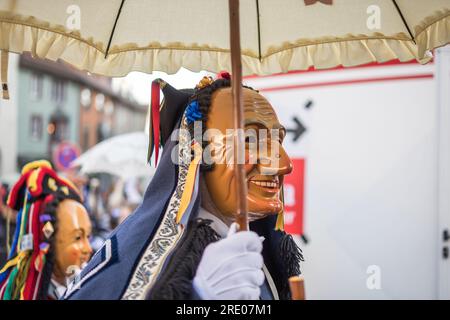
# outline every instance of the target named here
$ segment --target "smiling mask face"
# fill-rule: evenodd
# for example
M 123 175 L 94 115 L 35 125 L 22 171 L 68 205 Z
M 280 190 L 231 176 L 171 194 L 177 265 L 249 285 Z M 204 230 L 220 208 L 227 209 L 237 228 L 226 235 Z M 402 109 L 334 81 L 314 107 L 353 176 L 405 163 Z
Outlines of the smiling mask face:
M 282 210 L 281 187 L 284 175 L 292 172 L 292 164 L 282 145 L 286 130 L 280 124 L 273 108 L 265 98 L 255 91 L 243 87 L 243 100 L 246 137 L 245 168 L 248 191 L 247 197 L 249 212 L 249 219 L 253 220 L 276 214 Z M 236 194 L 234 166 L 226 160 L 231 158 L 233 151 L 226 142 L 230 140 L 230 129 L 233 129 L 233 106 L 231 88 L 222 88 L 213 93 L 206 126 L 210 134 L 206 136 L 210 140 L 209 150 L 214 162 L 214 167 L 211 171 L 205 172 L 204 176 L 209 195 L 214 205 L 224 217 L 233 220 L 236 209 Z
M 54 275 L 61 284 L 64 284 L 63 279 L 68 276 L 72 275 L 77 268 L 81 268 L 89 260 L 92 253 L 92 249 L 89 242 L 89 238 L 91 233 L 91 223 L 86 209 L 79 203 L 73 200 L 67 199 L 59 204 L 57 212 L 58 227 L 55 242 L 55 264 Z

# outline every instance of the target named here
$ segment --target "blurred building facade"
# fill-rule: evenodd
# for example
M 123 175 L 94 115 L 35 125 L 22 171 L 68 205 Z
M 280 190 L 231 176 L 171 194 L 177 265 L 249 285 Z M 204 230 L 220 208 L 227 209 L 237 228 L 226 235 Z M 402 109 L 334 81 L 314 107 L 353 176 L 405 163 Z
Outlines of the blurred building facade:
M 41 60 L 36 60 L 27 55 L 21 55 L 19 61 L 19 67 L 18 106 L 19 110 L 18 121 L 18 166 L 20 167 L 28 161 L 44 158 L 51 159 L 51 153 L 56 144 L 62 141 L 78 142 L 79 98 L 79 86 L 73 79 L 69 68 L 59 63 L 53 63 Z
M 37 159 L 52 159 L 52 154 L 56 146 L 63 141 L 78 145 L 82 152 L 103 140 L 117 134 L 134 131 L 143 130 L 145 123 L 146 107 L 120 95 L 112 90 L 110 78 L 90 75 L 61 62 L 55 62 L 32 58 L 28 53 L 20 56 L 18 65 L 18 89 L 17 144 L 17 168 L 30 161 Z
M 145 129 L 146 107 L 135 102 L 113 90 L 111 84 L 111 78 L 96 76 L 91 76 L 83 75 L 80 91 L 80 106 L 79 140 L 81 148 L 84 151 L 101 141 L 112 136 Z

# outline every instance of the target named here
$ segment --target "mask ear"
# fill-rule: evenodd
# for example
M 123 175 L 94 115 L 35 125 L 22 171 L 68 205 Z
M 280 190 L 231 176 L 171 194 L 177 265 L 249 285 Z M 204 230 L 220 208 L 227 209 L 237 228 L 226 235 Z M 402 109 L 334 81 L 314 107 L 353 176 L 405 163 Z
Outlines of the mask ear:
M 147 160 L 149 163 L 154 149 L 155 151 L 155 165 L 156 165 L 159 152 L 159 145 L 163 146 L 171 134 L 182 115 L 190 98 L 194 93 L 194 89 L 187 89 L 177 90 L 162 79 L 157 79 L 152 82 L 152 88 L 150 112 L 149 131 L 149 148 Z M 162 102 L 160 105 L 160 89 L 162 92 L 164 97 Z

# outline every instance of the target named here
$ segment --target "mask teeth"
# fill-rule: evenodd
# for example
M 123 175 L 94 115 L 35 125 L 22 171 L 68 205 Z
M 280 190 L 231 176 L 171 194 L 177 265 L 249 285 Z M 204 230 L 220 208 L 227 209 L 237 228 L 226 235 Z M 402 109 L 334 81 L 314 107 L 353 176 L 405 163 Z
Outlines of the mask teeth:
M 267 187 L 272 188 L 276 188 L 278 187 L 278 183 L 277 182 L 269 181 L 253 181 L 251 182 L 259 186 Z

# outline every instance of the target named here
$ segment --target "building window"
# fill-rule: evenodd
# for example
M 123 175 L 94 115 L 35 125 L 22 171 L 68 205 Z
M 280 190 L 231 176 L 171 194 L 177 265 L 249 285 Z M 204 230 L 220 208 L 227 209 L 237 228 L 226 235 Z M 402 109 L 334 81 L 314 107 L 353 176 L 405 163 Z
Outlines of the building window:
M 90 146 L 90 140 L 89 142 L 90 137 L 89 133 L 89 129 L 88 127 L 84 127 L 83 130 L 83 141 L 82 145 L 83 151 L 86 151 Z
M 51 120 L 47 126 L 47 133 L 50 135 L 51 141 L 56 142 L 61 142 L 65 140 L 69 140 L 69 129 L 68 125 L 67 120 L 59 121 Z
M 105 104 L 104 110 L 106 115 L 112 115 L 114 111 L 114 105 L 111 101 L 107 101 Z
M 60 104 L 64 103 L 65 99 L 65 94 L 66 94 L 65 90 L 66 90 L 65 82 L 62 80 L 58 79 L 54 79 L 52 86 L 51 93 L 52 100 L 58 104 Z
M 97 92 L 95 100 L 96 105 L 96 109 L 98 112 L 102 112 L 104 108 L 105 100 L 105 96 L 102 94 Z
M 33 100 L 39 100 L 42 98 L 43 88 L 43 78 L 42 74 L 32 73 L 30 79 L 30 98 Z
M 39 115 L 33 115 L 31 116 L 30 127 L 30 136 L 33 141 L 37 141 L 41 140 L 43 131 L 43 121 L 41 116 Z
M 86 108 L 87 109 L 90 107 L 91 103 L 91 91 L 87 88 L 86 88 L 81 91 L 81 102 L 82 106 Z

